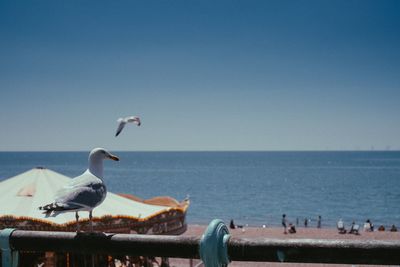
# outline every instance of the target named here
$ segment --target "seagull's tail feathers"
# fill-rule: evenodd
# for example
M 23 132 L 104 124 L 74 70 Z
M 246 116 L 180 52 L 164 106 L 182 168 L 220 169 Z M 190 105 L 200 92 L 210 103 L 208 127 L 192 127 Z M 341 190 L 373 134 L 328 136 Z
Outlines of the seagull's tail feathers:
M 68 211 L 74 210 L 77 208 L 75 207 L 67 206 L 63 206 L 58 204 L 55 202 L 42 206 L 41 206 L 37 209 L 42 210 L 43 210 L 43 214 L 45 214 L 45 217 L 54 217 L 63 212 Z

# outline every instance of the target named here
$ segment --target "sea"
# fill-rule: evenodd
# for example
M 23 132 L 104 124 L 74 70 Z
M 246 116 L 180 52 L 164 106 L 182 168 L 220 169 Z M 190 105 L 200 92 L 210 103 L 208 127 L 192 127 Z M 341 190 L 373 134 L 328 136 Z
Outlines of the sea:
M 270 152 L 123 152 L 111 151 L 120 158 L 120 162 L 106 161 L 104 168 L 104 179 L 109 191 L 116 193 L 129 193 L 144 199 L 160 196 L 170 196 L 180 201 L 189 196 L 191 202 L 187 214 L 187 222 L 191 224 L 207 224 L 213 219 L 218 218 L 228 223 L 232 219 L 238 224 L 253 226 L 280 226 L 282 214 L 286 214 L 288 221 L 303 227 L 306 220 L 309 227 L 316 227 L 318 215 L 322 217 L 322 227 L 334 227 L 341 217 L 349 226 L 353 220 L 362 225 L 368 218 L 376 225 L 400 225 L 400 151 L 372 151 L 280 152 L 276 151 Z M 14 176 L 38 166 L 47 168 L 71 177 L 81 174 L 87 167 L 88 152 L 0 152 L 0 181 Z

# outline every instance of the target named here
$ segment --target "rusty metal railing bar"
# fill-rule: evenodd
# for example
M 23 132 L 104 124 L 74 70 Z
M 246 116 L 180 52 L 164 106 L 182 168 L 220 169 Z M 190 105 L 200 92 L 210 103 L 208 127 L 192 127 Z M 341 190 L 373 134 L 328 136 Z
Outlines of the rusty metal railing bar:
M 368 264 L 400 265 L 400 240 L 390 240 L 386 241 L 380 240 L 329 240 L 303 239 L 235 238 L 231 237 L 227 244 L 229 259 L 233 261 L 252 261 L 314 263 Z M 156 256 L 176 258 L 199 258 L 199 246 L 201 238 L 197 236 L 171 236 L 124 234 L 106 234 L 100 233 L 94 234 L 63 232 L 48 232 L 15 230 L 10 236 L 9 240 L 11 249 L 21 251 L 32 251 L 43 252 L 47 251 L 62 252 L 106 254 L 123 254 L 137 256 Z

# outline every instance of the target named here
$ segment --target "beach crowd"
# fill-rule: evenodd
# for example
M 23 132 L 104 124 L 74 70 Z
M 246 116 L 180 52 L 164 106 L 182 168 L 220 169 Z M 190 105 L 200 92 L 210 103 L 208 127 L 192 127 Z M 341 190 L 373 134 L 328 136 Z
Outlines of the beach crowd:
M 340 218 L 337 222 L 336 226 L 339 233 L 342 234 L 348 233 L 351 234 L 360 234 L 361 226 L 353 221 L 347 230 L 344 221 Z M 298 217 L 296 218 L 296 222 L 294 223 L 288 221 L 286 214 L 282 214 L 281 224 L 283 228 L 283 234 L 289 234 L 287 233 L 293 234 L 297 232 L 296 230 L 300 225 L 300 218 Z M 397 227 L 393 224 L 387 228 L 383 225 L 378 226 L 380 227 L 375 228 L 375 226 L 370 219 L 367 219 L 363 225 L 362 229 L 366 232 L 372 232 L 377 231 L 384 232 L 382 231 L 398 232 Z M 236 224 L 232 218 L 229 224 L 229 229 L 238 229 L 236 228 L 244 229 L 245 225 Z M 312 220 L 306 217 L 302 221 L 305 229 L 312 225 L 311 224 Z M 318 214 L 316 221 L 316 228 L 322 228 L 322 216 Z M 267 227 L 263 224 L 263 228 Z

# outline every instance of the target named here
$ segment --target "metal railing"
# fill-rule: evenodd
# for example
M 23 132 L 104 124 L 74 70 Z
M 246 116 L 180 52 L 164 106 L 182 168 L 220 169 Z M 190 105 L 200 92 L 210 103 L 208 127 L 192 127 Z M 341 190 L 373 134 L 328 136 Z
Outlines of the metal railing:
M 15 254 L 19 251 L 31 251 L 42 252 L 51 251 L 56 252 L 120 254 L 136 256 L 150 256 L 180 258 L 201 258 L 206 267 L 225 266 L 231 261 L 254 261 L 277 262 L 308 263 L 370 264 L 389 265 L 400 265 L 400 240 L 383 241 L 379 240 L 351 240 L 281 239 L 259 238 L 255 239 L 230 237 L 227 227 L 219 220 L 214 220 L 208 227 L 202 237 L 146 235 L 128 234 L 83 233 L 61 232 L 51 232 L 12 230 L 6 229 L 1 231 L 2 267 L 16 266 Z

